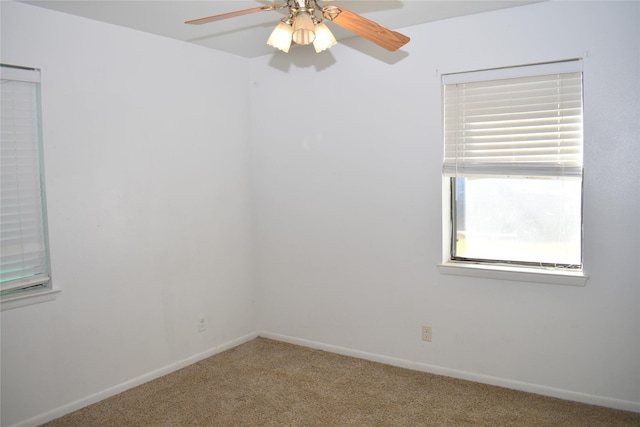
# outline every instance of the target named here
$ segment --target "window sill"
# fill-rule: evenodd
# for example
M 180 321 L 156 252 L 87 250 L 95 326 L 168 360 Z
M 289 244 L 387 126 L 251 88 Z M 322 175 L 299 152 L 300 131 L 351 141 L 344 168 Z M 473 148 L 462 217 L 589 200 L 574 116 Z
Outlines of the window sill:
M 55 299 L 60 290 L 61 289 L 47 288 L 37 288 L 39 289 L 29 290 L 1 298 L 1 311 L 3 311 L 25 306 L 51 301 Z
M 449 262 L 438 265 L 438 268 L 441 274 L 493 279 L 518 281 L 576 286 L 584 286 L 589 277 L 582 272 L 577 272 L 554 270 L 539 268 L 527 268 L 503 266 L 491 265 L 468 264 L 462 263 Z

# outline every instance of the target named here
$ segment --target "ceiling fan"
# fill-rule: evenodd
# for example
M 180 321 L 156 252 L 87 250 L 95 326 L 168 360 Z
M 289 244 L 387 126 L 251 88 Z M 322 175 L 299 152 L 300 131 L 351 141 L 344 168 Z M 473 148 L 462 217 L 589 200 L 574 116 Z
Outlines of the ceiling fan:
M 321 52 L 337 43 L 329 28 L 324 24 L 323 20 L 328 20 L 390 51 L 395 51 L 410 41 L 409 37 L 381 26 L 377 23 L 336 5 L 328 4 L 320 7 L 317 0 L 287 0 L 282 4 L 273 4 L 235 11 L 187 21 L 186 24 L 200 25 L 220 20 L 263 11 L 270 11 L 287 8 L 290 14 L 281 20 L 268 39 L 266 43 L 287 53 L 292 44 L 306 45 L 313 44 L 317 53 Z

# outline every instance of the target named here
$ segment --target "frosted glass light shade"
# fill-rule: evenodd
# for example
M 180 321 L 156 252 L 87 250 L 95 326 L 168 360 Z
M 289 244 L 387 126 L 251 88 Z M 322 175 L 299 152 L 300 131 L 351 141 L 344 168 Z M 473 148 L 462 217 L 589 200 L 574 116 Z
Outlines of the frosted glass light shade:
M 296 44 L 305 45 L 311 44 L 315 40 L 316 36 L 315 31 L 315 26 L 313 22 L 309 13 L 305 11 L 299 11 L 295 17 L 293 28 L 293 34 L 292 36 L 293 40 Z
M 331 47 L 337 43 L 335 38 L 332 33 L 329 29 L 324 23 L 325 22 L 321 22 L 316 25 L 315 30 L 315 39 L 313 43 L 316 52 L 319 53 Z
M 281 50 L 286 53 L 288 53 L 292 40 L 292 36 L 293 28 L 285 22 L 280 22 L 277 26 L 273 31 L 267 41 L 267 44 Z

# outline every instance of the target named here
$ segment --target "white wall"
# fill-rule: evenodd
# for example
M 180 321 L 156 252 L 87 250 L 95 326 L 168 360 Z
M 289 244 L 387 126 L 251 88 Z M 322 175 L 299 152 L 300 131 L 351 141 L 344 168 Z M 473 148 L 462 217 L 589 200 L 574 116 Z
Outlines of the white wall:
M 2 62 L 42 67 L 47 188 L 53 275 L 62 292 L 56 301 L 2 312 L 2 425 L 36 424 L 181 365 L 262 330 L 267 335 L 413 367 L 621 408 L 640 411 L 639 174 L 639 2 L 553 2 L 402 29 L 413 39 L 402 51 L 391 55 L 361 40 L 348 41 L 319 56 L 311 48 L 249 61 L 181 43 L 20 4 L 2 2 Z M 591 277 L 584 288 L 440 276 L 436 267 L 441 257 L 441 186 L 440 73 L 563 59 L 585 57 L 585 265 Z M 432 323 L 435 341 L 426 344 L 419 339 L 421 323 Z M 197 333 L 197 317 L 206 316 L 209 330 Z
M 27 424 L 37 423 L 208 354 L 218 346 L 251 335 L 256 330 L 252 270 L 251 218 L 247 166 L 249 95 L 249 68 L 245 59 L 150 35 L 29 6 L 2 1 L 2 62 L 42 68 L 43 121 L 52 270 L 55 285 L 63 290 L 55 301 L 2 312 L 2 426 L 31 419 Z M 200 334 L 196 326 L 200 316 L 205 316 L 209 329 Z
M 310 50 L 252 60 L 253 156 L 258 290 L 260 303 L 259 324 L 271 336 L 394 363 L 587 402 L 640 411 L 640 222 L 639 193 L 640 2 L 551 2 L 427 24 L 402 30 L 413 39 L 399 55 L 383 54 L 362 40 L 333 47 L 322 59 Z M 441 135 L 440 74 L 566 59 L 584 57 L 585 176 L 584 189 L 585 269 L 590 278 L 584 287 L 492 280 L 440 275 L 436 266 L 441 260 Z M 433 343 L 420 341 L 420 324 L 433 324 Z

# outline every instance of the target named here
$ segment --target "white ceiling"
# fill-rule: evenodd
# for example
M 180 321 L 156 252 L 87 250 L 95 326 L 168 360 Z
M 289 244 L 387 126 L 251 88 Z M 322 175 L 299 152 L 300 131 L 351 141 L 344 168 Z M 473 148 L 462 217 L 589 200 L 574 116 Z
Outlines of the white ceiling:
M 155 0 L 42 0 L 36 1 L 18 0 L 29 4 L 138 30 L 195 44 L 249 58 L 271 54 L 275 50 L 266 44 L 266 39 L 284 14 L 284 10 L 260 12 L 201 25 L 186 25 L 183 21 L 274 3 L 284 3 L 284 1 L 206 0 L 185 0 L 161 1 Z M 335 0 L 331 2 L 394 30 L 418 24 L 538 2 L 542 0 L 499 0 L 495 1 L 477 0 Z M 354 36 L 345 30 L 329 23 L 338 41 Z

